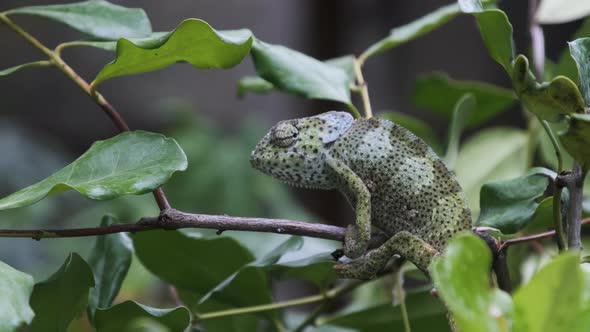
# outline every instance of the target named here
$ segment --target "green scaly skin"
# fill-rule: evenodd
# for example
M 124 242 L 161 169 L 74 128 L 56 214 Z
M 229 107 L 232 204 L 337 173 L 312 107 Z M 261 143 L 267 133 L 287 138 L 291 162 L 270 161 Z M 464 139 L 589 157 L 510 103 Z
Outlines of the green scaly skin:
M 427 274 L 429 265 L 433 257 L 439 254 L 454 234 L 471 228 L 471 216 L 461 189 L 453 173 L 448 170 L 442 160 L 421 140 L 407 130 L 389 121 L 375 118 L 354 120 L 349 113 L 333 111 L 311 117 L 281 121 L 272 128 L 257 145 L 251 156 L 252 165 L 263 172 L 285 182 L 297 186 L 322 189 L 337 189 L 342 192 L 356 212 L 356 223 L 347 228 L 344 244 L 344 254 L 353 260 L 335 265 L 339 276 L 345 278 L 372 279 L 387 263 L 396 254 L 410 261 Z M 386 234 L 387 240 L 375 249 L 368 250 L 372 227 Z

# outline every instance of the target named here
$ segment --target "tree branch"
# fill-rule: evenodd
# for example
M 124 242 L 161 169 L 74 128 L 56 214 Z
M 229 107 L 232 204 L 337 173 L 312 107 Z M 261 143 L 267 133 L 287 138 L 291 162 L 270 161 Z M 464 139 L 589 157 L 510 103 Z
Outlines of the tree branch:
M 185 228 L 193 228 L 214 229 L 220 232 L 227 231 L 248 231 L 298 235 L 340 241 L 344 239 L 345 228 L 328 225 L 282 219 L 235 217 L 220 215 L 192 214 L 172 209 L 168 209 L 163 211 L 159 217 L 149 217 L 140 219 L 137 223 L 127 224 L 115 224 L 103 227 L 63 229 L 32 229 L 24 230 L 0 229 L 0 237 L 31 238 L 37 240 L 46 238 L 81 237 L 104 235 L 123 232 L 133 233 L 157 229 L 168 230 L 175 230 Z

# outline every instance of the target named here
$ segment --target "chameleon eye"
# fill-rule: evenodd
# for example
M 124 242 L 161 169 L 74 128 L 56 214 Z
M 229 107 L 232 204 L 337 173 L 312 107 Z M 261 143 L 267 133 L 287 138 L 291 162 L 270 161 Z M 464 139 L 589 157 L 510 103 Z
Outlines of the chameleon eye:
M 296 141 L 299 131 L 295 126 L 289 123 L 280 123 L 272 130 L 272 143 L 280 147 L 287 147 L 291 145 Z

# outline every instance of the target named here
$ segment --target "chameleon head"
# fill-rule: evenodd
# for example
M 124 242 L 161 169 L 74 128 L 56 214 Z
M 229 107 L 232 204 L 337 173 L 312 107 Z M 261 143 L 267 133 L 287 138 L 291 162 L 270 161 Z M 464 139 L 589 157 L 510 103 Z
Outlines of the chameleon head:
M 328 179 L 329 175 L 325 160 L 326 154 L 334 142 L 346 132 L 355 121 L 349 113 L 332 111 L 311 117 L 282 121 L 276 124 L 260 141 L 251 155 L 251 164 L 257 169 L 278 179 L 293 185 L 307 187 L 327 189 L 333 189 L 334 183 Z

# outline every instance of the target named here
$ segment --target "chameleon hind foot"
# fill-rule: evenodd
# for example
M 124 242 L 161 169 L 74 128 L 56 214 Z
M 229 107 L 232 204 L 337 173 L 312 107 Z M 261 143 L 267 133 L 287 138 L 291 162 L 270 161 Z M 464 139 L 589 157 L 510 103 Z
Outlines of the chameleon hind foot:
M 342 278 L 346 278 L 366 280 L 374 278 L 386 265 L 389 260 L 396 254 L 412 262 L 421 270 L 428 275 L 428 265 L 439 252 L 427 243 L 407 231 L 403 231 L 396 234 L 378 248 L 370 251 L 358 259 L 336 265 L 335 269 L 338 275 Z

